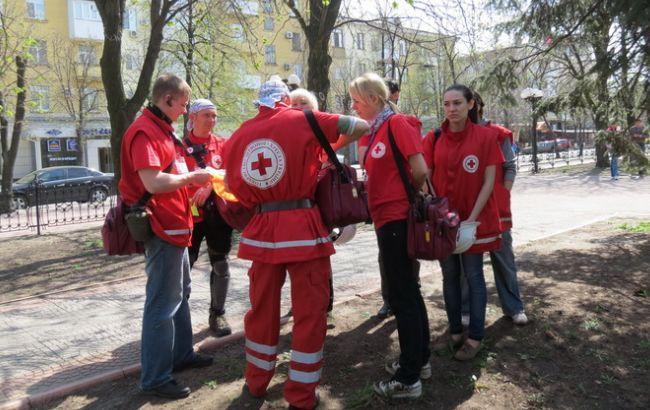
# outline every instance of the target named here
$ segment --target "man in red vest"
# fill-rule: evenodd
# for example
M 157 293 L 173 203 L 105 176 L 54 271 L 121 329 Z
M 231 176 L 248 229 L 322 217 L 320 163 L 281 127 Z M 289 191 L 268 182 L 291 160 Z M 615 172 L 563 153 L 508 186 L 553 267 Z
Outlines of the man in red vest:
M 259 209 L 242 233 L 238 250 L 238 257 L 254 261 L 249 273 L 251 309 L 245 315 L 246 385 L 253 396 L 264 396 L 274 373 L 279 335 L 280 309 L 280 293 L 288 270 L 291 281 L 292 310 L 294 321 L 292 336 L 290 369 L 284 391 L 285 397 L 292 408 L 310 409 L 318 405 L 315 390 L 320 380 L 323 357 L 323 347 L 326 331 L 326 312 L 329 298 L 330 258 L 334 249 L 319 211 L 313 200 L 321 163 L 319 157 L 322 149 L 302 110 L 289 108 L 289 89 L 280 79 L 271 79 L 262 85 L 257 103 L 259 111 L 256 117 L 245 122 L 233 134 L 224 147 L 224 155 L 227 181 L 229 188 L 242 204 Z M 351 117 L 314 111 L 315 119 L 329 141 L 344 146 L 355 140 L 368 131 L 367 122 Z
M 145 243 L 146 272 L 147 276 L 141 347 L 141 389 L 148 394 L 175 399 L 189 396 L 190 389 L 177 384 L 172 375 L 172 371 L 190 367 L 202 367 L 212 365 L 212 357 L 200 355 L 193 351 L 193 336 L 188 301 L 190 293 L 190 269 L 187 247 L 190 243 L 192 224 L 187 185 L 205 185 L 210 179 L 209 173 L 204 170 L 189 172 L 183 156 L 182 144 L 174 134 L 173 123 L 185 112 L 191 90 L 186 82 L 174 75 L 164 75 L 155 80 L 149 104 L 125 132 L 121 147 L 121 178 L 118 189 L 126 206 L 144 206 L 148 209 L 149 220 L 153 234 Z
M 192 210 L 194 221 L 194 226 L 191 245 L 189 249 L 190 266 L 192 267 L 198 258 L 201 245 L 205 237 L 211 268 L 210 275 L 210 289 L 209 328 L 219 337 L 231 334 L 231 329 L 225 317 L 225 304 L 228 291 L 230 275 L 228 261 L 228 255 L 231 249 L 232 228 L 224 220 L 215 205 L 213 187 L 209 184 L 203 187 L 193 187 L 188 190 L 192 200 Z M 209 99 L 197 99 L 192 102 L 189 109 L 189 120 L 186 126 L 190 132 L 184 140 L 186 155 L 185 157 L 189 170 L 196 170 L 208 167 L 221 170 L 223 163 L 222 150 L 226 140 L 211 132 L 217 123 L 217 112 L 216 107 Z

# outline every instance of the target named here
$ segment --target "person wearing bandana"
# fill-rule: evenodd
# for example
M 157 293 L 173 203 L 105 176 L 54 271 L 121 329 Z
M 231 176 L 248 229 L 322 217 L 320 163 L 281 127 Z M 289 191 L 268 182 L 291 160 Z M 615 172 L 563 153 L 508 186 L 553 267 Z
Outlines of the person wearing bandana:
M 255 397 L 263 397 L 274 374 L 278 350 L 280 318 L 280 293 L 288 271 L 291 281 L 291 303 L 293 318 L 291 349 L 288 377 L 284 387 L 284 395 L 291 408 L 312 409 L 319 403 L 315 390 L 320 381 L 323 362 L 323 348 L 326 332 L 326 313 L 329 297 L 328 281 L 331 275 L 330 255 L 334 254 L 334 248 L 317 206 L 314 201 L 318 173 L 321 168 L 320 153 L 322 149 L 303 111 L 289 108 L 289 89 L 280 79 L 274 77 L 263 84 L 259 91 L 257 115 L 240 126 L 226 143 L 224 150 L 227 186 L 244 206 L 257 208 L 257 212 L 242 232 L 237 257 L 253 261 L 249 271 L 251 307 L 244 318 L 246 363 L 245 377 L 247 390 Z M 314 111 L 314 118 L 329 141 L 347 145 L 369 130 L 366 122 L 353 117 Z
M 210 274 L 210 290 L 209 327 L 218 338 L 231 334 L 231 328 L 225 317 L 225 304 L 229 286 L 230 276 L 228 262 L 228 255 L 231 249 L 232 228 L 222 218 L 214 202 L 214 193 L 210 184 L 200 187 L 193 187 L 188 191 L 191 199 L 194 228 L 192 234 L 192 243 L 188 250 L 191 268 L 198 258 L 201 245 L 205 237 L 211 269 Z M 222 150 L 226 140 L 211 132 L 217 123 L 217 112 L 216 107 L 209 99 L 196 99 L 189 105 L 189 120 L 186 126 L 189 132 L 183 142 L 185 146 L 185 159 L 189 170 L 196 170 L 208 167 L 220 170 L 223 166 Z

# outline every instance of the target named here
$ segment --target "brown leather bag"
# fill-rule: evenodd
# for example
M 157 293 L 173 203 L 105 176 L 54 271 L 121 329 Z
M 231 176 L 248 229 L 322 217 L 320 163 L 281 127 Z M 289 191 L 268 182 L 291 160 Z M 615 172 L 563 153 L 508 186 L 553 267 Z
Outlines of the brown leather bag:
M 405 167 L 405 159 L 397 147 L 389 122 L 388 132 L 389 140 L 397 168 L 404 185 L 410 205 L 407 221 L 407 249 L 409 257 L 414 259 L 435 260 L 445 260 L 451 255 L 455 248 L 458 229 L 460 225 L 460 219 L 457 213 L 450 210 L 447 198 L 441 197 L 436 197 L 430 178 L 426 178 L 429 194 L 422 191 L 417 192 L 410 182 Z
M 318 206 L 325 225 L 330 229 L 337 227 L 341 227 L 366 221 L 369 217 L 367 194 L 364 186 L 357 178 L 355 169 L 345 164 L 341 164 L 319 125 L 312 111 L 306 110 L 305 115 L 320 144 L 328 155 L 331 164 L 319 172 L 317 188 L 315 194 L 315 201 Z

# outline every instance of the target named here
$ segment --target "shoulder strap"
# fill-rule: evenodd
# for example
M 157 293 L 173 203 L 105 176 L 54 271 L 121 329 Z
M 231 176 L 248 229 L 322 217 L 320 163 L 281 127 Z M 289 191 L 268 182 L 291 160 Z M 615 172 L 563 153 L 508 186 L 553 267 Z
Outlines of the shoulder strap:
M 402 154 L 397 146 L 390 124 L 390 119 L 388 125 L 388 135 L 389 141 L 393 155 L 396 165 L 404 186 L 408 199 L 410 203 L 414 203 L 415 199 L 415 190 L 409 180 L 404 164 L 405 160 Z
M 207 152 L 205 145 L 201 144 L 191 144 L 191 141 L 186 137 L 183 141 L 185 145 L 184 147 L 185 151 L 191 155 L 195 160 L 200 168 L 206 168 L 205 158 L 201 154 Z M 199 151 L 196 147 L 200 147 L 203 148 Z
M 317 138 L 321 146 L 326 152 L 331 163 L 334 165 L 341 176 L 344 183 L 349 182 L 349 179 L 335 153 L 323 132 L 314 114 L 311 110 L 305 110 L 304 113 L 312 130 Z
M 145 192 L 138 202 L 134 206 L 144 207 L 149 200 L 153 194 L 145 190 Z M 164 134 L 168 134 L 174 144 L 181 147 L 183 146 L 181 141 L 177 139 L 173 132 L 168 132 L 164 130 L 161 126 L 153 121 L 161 130 Z M 171 163 L 161 172 L 165 173 L 169 173 L 172 168 L 174 163 L 174 159 L 172 159 Z

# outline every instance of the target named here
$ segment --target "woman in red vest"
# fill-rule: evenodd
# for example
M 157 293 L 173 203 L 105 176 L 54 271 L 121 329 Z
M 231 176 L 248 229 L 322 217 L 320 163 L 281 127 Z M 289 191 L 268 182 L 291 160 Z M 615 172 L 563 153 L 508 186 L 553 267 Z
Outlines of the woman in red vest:
M 449 198 L 451 209 L 457 210 L 464 224 L 478 223 L 476 230 L 476 239 L 470 248 L 459 254 L 454 254 L 446 260 L 440 262 L 443 274 L 443 291 L 452 347 L 458 348 L 454 357 L 458 360 L 471 360 L 479 350 L 484 334 L 485 311 L 487 298 L 483 267 L 483 252 L 499 249 L 501 229 L 497 203 L 493 195 L 496 168 L 502 166 L 504 159 L 497 142 L 498 132 L 478 125 L 478 114 L 472 91 L 466 86 L 457 84 L 450 87 L 445 91 L 443 100 L 445 116 L 440 133 L 430 132 L 423 142 L 424 155 L 432 174 L 432 182 L 437 195 Z M 470 293 L 470 321 L 468 338 L 464 340 L 461 319 L 461 271 L 467 276 Z
M 431 377 L 429 341 L 430 337 L 427 313 L 416 276 L 413 271 L 414 261 L 408 257 L 406 242 L 407 225 L 406 221 L 409 208 L 408 197 L 397 167 L 389 136 L 392 135 L 406 166 L 411 182 L 415 187 L 420 187 L 425 180 L 427 169 L 422 153 L 420 123 L 416 118 L 399 114 L 396 106 L 388 101 L 389 93 L 384 81 L 375 73 L 367 73 L 352 81 L 349 92 L 353 102 L 352 107 L 360 117 L 371 123 L 368 145 L 363 162 L 368 178 L 367 183 L 369 208 L 376 230 L 380 255 L 386 274 L 388 302 L 396 317 L 400 348 L 399 360 L 386 365 L 386 370 L 394 376 L 389 380 L 375 383 L 374 389 L 377 394 L 384 397 L 414 399 L 420 397 L 422 392 L 421 380 Z

